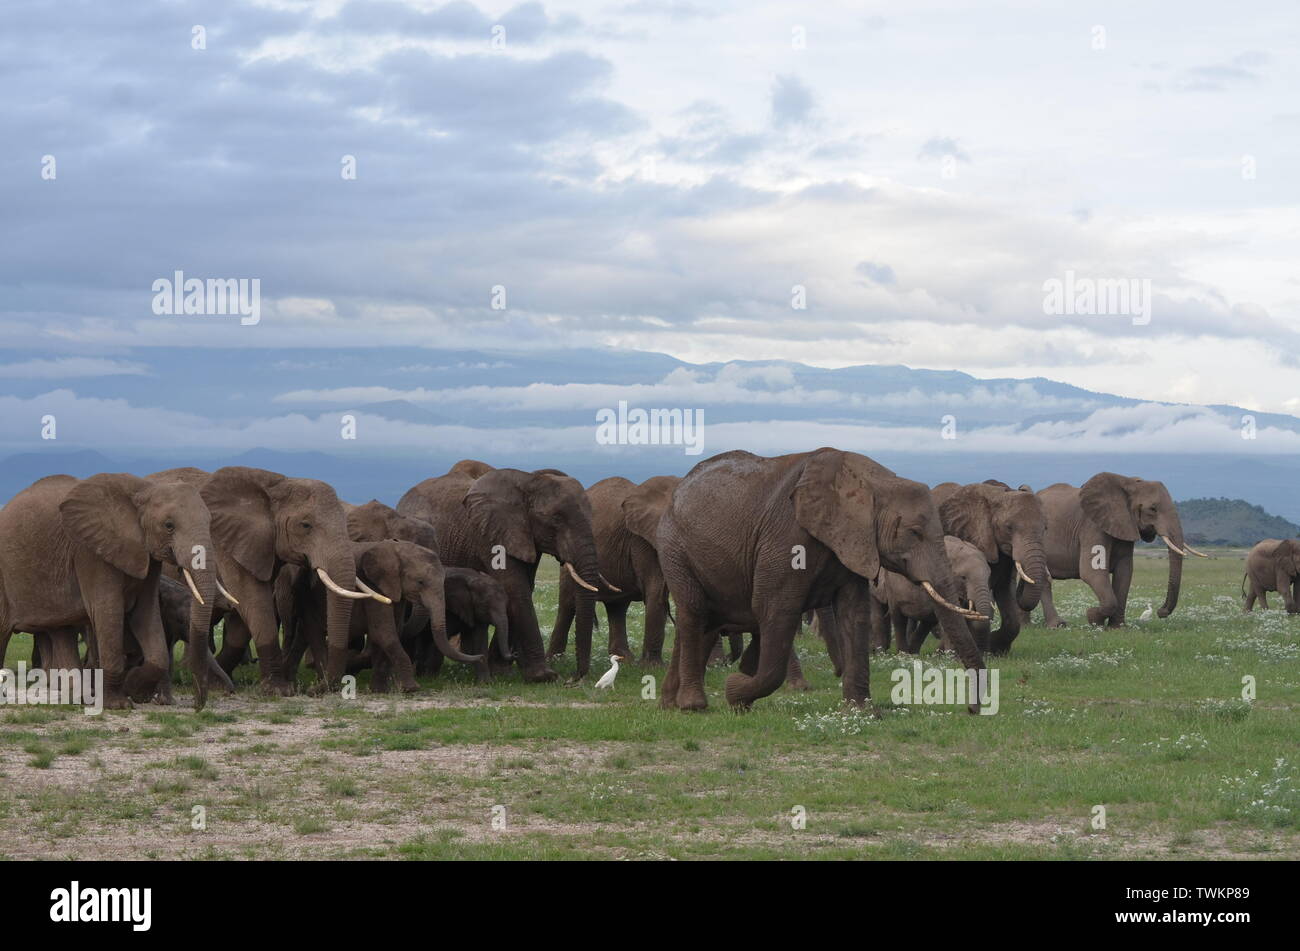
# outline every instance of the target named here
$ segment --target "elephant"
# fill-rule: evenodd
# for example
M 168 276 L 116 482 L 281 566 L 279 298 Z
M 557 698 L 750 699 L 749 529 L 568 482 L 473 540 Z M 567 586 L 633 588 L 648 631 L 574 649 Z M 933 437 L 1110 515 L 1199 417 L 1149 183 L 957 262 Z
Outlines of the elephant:
M 397 505 L 398 513 L 430 522 L 438 534 L 444 564 L 486 572 L 504 584 L 508 600 L 508 626 L 525 682 L 552 682 L 557 674 L 546 662 L 540 630 L 532 598 L 538 560 L 543 553 L 555 557 L 583 591 L 577 598 L 577 668 L 572 684 L 588 673 L 595 600 L 601 585 L 590 503 L 580 483 L 554 468 L 529 472 L 513 469 L 496 469 L 475 460 L 463 460 L 442 476 L 427 479 L 405 493 Z
M 160 578 L 159 589 L 160 613 L 167 646 L 169 664 L 172 659 L 176 642 L 185 643 L 187 652 L 192 632 L 194 599 L 185 585 L 165 576 Z M 219 685 L 228 694 L 234 693 L 235 687 L 229 676 L 218 664 L 209 647 L 207 658 L 208 675 L 210 683 Z M 211 613 L 211 623 L 215 625 L 234 612 L 234 606 L 218 589 Z M 127 645 L 127 662 L 128 668 L 143 662 L 143 657 L 133 637 Z M 171 676 L 164 678 L 159 691 L 165 702 L 170 702 Z M 205 630 L 202 635 L 206 638 L 211 635 Z
M 284 565 L 307 567 L 328 587 L 326 688 L 337 686 L 346 670 L 348 636 L 353 601 L 372 597 L 374 591 L 350 589 L 355 582 L 355 566 L 343 508 L 332 487 L 316 479 L 294 478 L 258 468 L 229 466 L 209 474 L 191 467 L 155 474 L 164 477 L 170 474 L 196 485 L 210 512 L 219 573 L 237 606 L 240 624 L 227 623 L 218 662 L 229 674 L 242 661 L 249 637 L 256 645 L 262 691 L 273 694 L 291 695 L 295 686 L 285 676 L 275 598 L 275 581 Z
M 464 655 L 449 643 L 445 622 L 446 612 L 444 568 L 436 552 L 408 541 L 351 542 L 357 580 L 380 597 L 364 601 L 364 612 L 352 614 L 348 640 L 366 639 L 366 654 L 374 669 L 371 686 L 375 692 L 386 692 L 394 678 L 403 693 L 419 690 L 410 656 L 402 646 L 399 630 L 403 614 L 402 601 L 420 605 L 429 617 L 438 619 L 430 625 L 432 640 L 445 655 L 463 663 L 486 666 L 484 655 Z M 299 602 L 305 606 L 296 637 L 312 649 L 313 657 L 332 656 L 332 648 L 327 650 L 325 632 L 327 625 L 326 587 L 314 576 L 300 571 L 301 584 L 310 588 L 310 595 Z M 291 644 L 290 657 L 297 658 L 296 643 Z
M 657 529 L 657 550 L 676 610 L 676 638 L 661 696 L 661 707 L 694 710 L 707 709 L 703 680 L 707 648 L 718 630 L 730 624 L 753 633 L 737 672 L 726 678 L 726 701 L 741 711 L 776 690 L 784 680 L 792 642 L 804 612 L 852 597 L 854 579 L 874 579 L 882 567 L 902 573 L 936 595 L 940 626 L 967 669 L 983 669 L 982 654 L 964 621 L 978 616 L 953 604 L 958 588 L 946 555 L 938 512 L 927 486 L 902 478 L 865 456 L 832 448 L 769 458 L 733 450 L 698 463 L 677 487 Z M 842 657 L 844 698 L 857 706 L 869 702 L 869 638 L 861 626 L 835 624 Z
M 178 481 L 152 481 L 123 473 L 95 475 L 82 481 L 67 475 L 46 476 L 18 494 L 0 512 L 0 662 L 11 633 L 19 629 L 38 634 L 60 633 L 66 645 L 68 632 L 90 628 L 104 673 L 103 706 L 120 710 L 153 698 L 171 669 L 159 606 L 159 587 L 163 564 L 178 566 L 195 602 L 193 624 L 206 632 L 215 598 L 216 576 L 213 566 L 195 555 L 213 549 L 213 532 L 209 510 L 194 486 Z M 196 710 L 206 705 L 209 655 L 206 638 L 201 638 L 187 654 L 194 677 Z M 126 664 L 127 628 L 139 646 L 143 662 L 128 670 Z M 70 655 L 57 662 L 80 666 L 74 635 Z
M 1004 483 L 990 480 L 962 486 L 946 482 L 932 490 L 945 532 L 975 546 L 984 556 L 990 567 L 989 583 L 1000 613 L 1000 626 L 990 632 L 988 622 L 977 622 L 972 629 L 982 649 L 991 654 L 1006 654 L 1021 630 L 1021 611 L 1030 612 L 1039 604 L 1048 572 L 1046 545 L 1047 520 L 1043 504 L 1027 485 L 1014 490 Z
M 501 658 L 502 666 L 508 666 L 512 659 L 509 637 L 508 600 L 505 587 L 490 575 L 470 569 L 447 567 L 445 573 L 446 629 L 450 641 L 459 635 L 461 651 Z M 430 634 L 430 628 L 427 623 L 404 639 L 414 661 L 417 674 L 436 674 L 441 668 L 445 652 L 439 649 Z M 483 682 L 490 678 L 490 666 L 484 663 L 476 663 L 475 668 L 478 681 Z M 495 635 L 489 646 L 488 627 L 495 628 Z
M 1041 597 L 1047 627 L 1064 627 L 1052 601 L 1052 579 L 1082 579 L 1096 594 L 1099 604 L 1086 612 L 1089 624 L 1116 627 L 1123 626 L 1132 574 L 1134 544 L 1138 538 L 1150 542 L 1159 536 L 1170 551 L 1166 597 L 1157 614 L 1165 619 L 1177 608 L 1184 555 L 1206 556 L 1185 543 L 1178 512 L 1166 487 L 1161 482 L 1102 471 L 1077 488 L 1064 483 L 1053 484 L 1037 493 L 1047 516 L 1047 554 L 1050 577 Z
M 1283 599 L 1288 614 L 1300 613 L 1300 538 L 1266 539 L 1256 544 L 1247 555 L 1246 572 L 1242 584 L 1245 612 L 1251 612 L 1257 598 L 1264 610 L 1268 609 L 1266 591 L 1277 591 Z M 1245 590 L 1249 581 L 1249 591 Z
M 609 654 L 631 659 L 633 654 L 627 639 L 626 618 L 629 605 L 635 601 L 645 601 L 645 622 L 641 662 L 662 665 L 662 651 L 669 597 L 653 542 L 658 523 L 681 477 L 655 476 L 638 485 L 620 476 L 604 479 L 587 489 L 599 562 L 599 573 L 618 589 L 602 591 L 595 597 L 604 603 L 609 629 Z M 557 614 L 547 653 L 553 657 L 564 653 L 578 600 L 578 585 L 566 572 L 560 579 Z
M 890 626 L 894 633 L 896 649 L 903 652 L 917 653 L 938 622 L 934 600 L 922 587 L 896 572 L 884 570 L 870 582 L 873 613 L 871 624 L 873 650 L 888 648 Z M 993 602 L 990 583 L 991 567 L 984 554 L 976 546 L 949 534 L 944 540 L 948 560 L 958 584 L 959 603 L 986 617 L 992 616 Z M 970 622 L 973 635 L 978 622 Z

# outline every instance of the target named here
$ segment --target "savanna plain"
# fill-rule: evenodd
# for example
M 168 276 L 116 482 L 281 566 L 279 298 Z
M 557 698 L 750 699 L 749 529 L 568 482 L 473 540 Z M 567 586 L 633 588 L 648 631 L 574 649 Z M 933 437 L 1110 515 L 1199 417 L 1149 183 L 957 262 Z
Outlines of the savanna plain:
M 710 668 L 708 713 L 661 711 L 646 684 L 658 688 L 663 670 L 626 663 L 610 691 L 592 686 L 608 663 L 599 649 L 586 685 L 563 686 L 574 658 L 557 658 L 561 683 L 523 686 L 515 673 L 481 687 L 470 669 L 450 664 L 411 696 L 369 694 L 365 672 L 355 699 L 306 694 L 314 675 L 304 668 L 301 696 L 274 699 L 257 693 L 255 666 L 240 668 L 236 696 L 214 695 L 204 712 L 190 710 L 184 669 L 175 707 L 148 705 L 92 717 L 69 707 L 0 707 L 0 855 L 12 859 L 525 859 L 883 858 L 1042 859 L 1300 858 L 1300 621 L 1279 608 L 1243 615 L 1239 590 L 1245 552 L 1220 550 L 1186 565 L 1181 603 L 1170 619 L 1137 620 L 1147 602 L 1162 603 L 1166 573 L 1164 556 L 1139 554 L 1125 630 L 1090 630 L 1083 617 L 1093 594 L 1077 580 L 1055 583 L 1057 606 L 1069 629 L 1045 630 L 1039 610 L 1008 656 L 988 660 L 999 671 L 1000 709 L 992 716 L 970 716 L 963 707 L 894 705 L 892 671 L 914 659 L 887 652 L 873 656 L 871 679 L 877 717 L 846 710 L 822 641 L 807 631 L 795 641 L 811 691 L 780 690 L 743 715 L 728 712 L 721 692 L 728 668 Z M 535 596 L 544 633 L 556 612 L 557 566 L 546 558 Z M 9 648 L 10 667 L 30 654 L 31 639 L 20 635 Z M 954 666 L 930 641 L 923 651 L 925 665 Z M 630 611 L 629 636 L 639 651 L 640 604 Z M 1243 678 L 1253 678 L 1255 699 L 1243 699 Z

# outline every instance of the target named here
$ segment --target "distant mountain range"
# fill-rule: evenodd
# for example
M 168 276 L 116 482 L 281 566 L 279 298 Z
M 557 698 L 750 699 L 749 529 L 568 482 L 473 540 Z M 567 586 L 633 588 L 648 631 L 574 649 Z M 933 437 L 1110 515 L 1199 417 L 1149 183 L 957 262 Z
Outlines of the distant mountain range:
M 1231 497 L 1300 522 L 1300 418 L 1239 408 L 1138 401 L 1043 379 L 979 379 L 964 373 L 879 365 L 824 369 L 781 360 L 691 364 L 666 355 L 626 350 L 466 351 L 379 347 L 352 350 L 310 349 L 137 348 L 93 355 L 0 351 L 0 458 L 0 503 L 47 473 L 149 472 L 182 464 L 213 468 L 238 462 L 327 480 L 347 499 L 395 501 L 412 485 L 468 456 L 500 466 L 561 468 L 588 484 L 615 473 L 638 481 L 654 474 L 683 474 L 702 459 L 736 447 L 770 455 L 831 445 L 867 454 L 903 475 L 929 483 L 997 478 L 1011 484 L 1080 483 L 1102 470 L 1164 480 L 1176 499 Z M 597 438 L 597 415 L 622 404 L 703 412 L 703 453 L 688 456 L 682 445 L 607 445 Z M 57 438 L 48 437 L 46 420 L 56 420 Z
M 1300 526 L 1284 518 L 1268 514 L 1263 508 L 1240 499 L 1214 498 L 1199 498 L 1177 502 L 1180 517 L 1187 540 L 1193 544 L 1250 546 L 1263 539 L 1294 537 L 1300 535 Z

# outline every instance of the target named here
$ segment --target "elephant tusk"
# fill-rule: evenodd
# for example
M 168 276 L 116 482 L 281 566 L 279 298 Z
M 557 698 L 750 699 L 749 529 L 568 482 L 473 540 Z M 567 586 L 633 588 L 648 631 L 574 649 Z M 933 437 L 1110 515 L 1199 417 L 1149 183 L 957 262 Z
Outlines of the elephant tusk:
M 361 591 L 383 604 L 390 605 L 393 603 L 391 599 L 372 589 L 359 578 L 356 581 L 357 588 Z
M 328 574 L 323 568 L 317 568 L 317 572 L 319 577 L 329 590 L 338 595 L 347 598 L 357 600 L 371 597 L 371 595 L 361 592 L 348 591 L 337 584 Z
M 1020 578 L 1028 584 L 1032 585 L 1036 583 L 1026 574 L 1019 560 L 1015 561 L 1015 566 Z
M 201 606 L 206 604 L 198 589 L 188 569 L 182 568 L 183 575 L 187 583 L 194 598 Z
M 1188 553 L 1176 545 L 1165 535 L 1160 535 L 1161 539 L 1164 541 L 1168 548 L 1182 556 L 1186 557 Z
M 1193 548 L 1189 545 L 1185 543 L 1184 546 L 1185 551 L 1193 555 L 1204 558 L 1208 558 L 1209 556 Z
M 224 597 L 234 606 L 238 606 L 239 602 L 221 583 L 218 578 L 216 581 L 216 586 L 220 594 Z
M 594 593 L 598 593 L 599 589 L 585 582 L 578 574 L 571 563 L 565 562 L 564 566 L 577 584 L 585 589 Z
M 603 575 L 598 572 L 598 576 L 603 584 L 611 591 L 617 593 L 622 593 L 622 589 L 609 582 Z
M 935 602 L 939 605 L 970 620 L 989 620 L 983 614 L 956 606 L 942 597 L 929 581 L 922 581 L 921 585 Z

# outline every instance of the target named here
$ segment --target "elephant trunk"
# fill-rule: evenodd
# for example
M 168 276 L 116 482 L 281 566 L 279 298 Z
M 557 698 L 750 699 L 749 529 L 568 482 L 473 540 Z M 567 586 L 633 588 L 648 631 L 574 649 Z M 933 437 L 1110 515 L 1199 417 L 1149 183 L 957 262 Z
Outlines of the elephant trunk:
M 974 590 L 969 592 L 973 609 L 989 619 L 984 621 L 969 621 L 968 625 L 981 651 L 987 651 L 994 609 L 991 591 L 987 584 L 981 583 Z
M 495 630 L 494 642 L 497 646 L 502 660 L 508 664 L 512 658 L 512 651 L 509 640 L 509 626 L 507 605 L 503 602 L 492 607 L 490 622 Z
M 1018 578 L 1023 585 L 1017 597 L 1018 606 L 1025 612 L 1030 612 L 1039 605 L 1048 575 L 1048 569 L 1045 547 L 1041 539 L 1015 537 L 1012 544 L 1012 556 L 1031 581 L 1024 581 L 1017 571 L 1013 586 Z
M 589 669 L 592 639 L 595 622 L 596 593 L 579 586 L 575 591 L 575 649 L 577 664 L 575 679 L 580 679 L 585 676 Z M 593 588 L 601 587 L 596 550 L 594 541 L 588 540 L 581 545 L 580 556 L 570 562 L 577 572 L 580 578 Z
M 190 614 L 187 637 L 186 660 L 193 677 L 195 688 L 195 711 L 203 710 L 207 701 L 209 679 L 213 678 L 211 653 L 209 641 L 213 610 L 216 605 L 218 595 L 215 569 L 205 564 L 200 568 L 191 553 L 199 550 L 211 552 L 211 543 L 207 545 L 176 545 L 173 549 L 178 564 L 187 576 L 187 589 L 191 595 Z
M 354 600 L 326 590 L 326 620 L 327 642 L 326 682 L 331 688 L 339 684 L 346 670 L 350 637 L 350 625 Z M 321 567 L 338 586 L 350 591 L 356 591 L 355 562 L 351 553 L 347 552 L 322 565 L 313 564 L 313 568 Z
M 440 587 L 424 591 L 422 599 L 423 608 L 428 613 L 431 633 L 436 646 L 445 657 L 465 664 L 474 664 L 483 660 L 485 655 L 481 654 L 469 655 L 463 653 L 452 646 L 447 636 L 445 599 L 444 590 Z
M 1175 610 L 1179 596 L 1184 558 L 1181 553 L 1168 548 L 1169 567 L 1167 588 L 1165 600 L 1157 613 L 1160 618 L 1168 617 Z M 1184 547 L 1183 531 L 1177 515 L 1157 524 L 1157 532 L 1170 540 L 1180 549 Z
M 955 604 L 960 596 L 954 577 L 941 544 L 936 542 L 925 547 L 926 554 L 914 564 L 909 562 L 905 576 L 918 585 L 928 581 L 944 600 Z M 981 670 L 985 667 L 982 652 L 970 630 L 966 618 L 941 604 L 936 603 L 935 610 L 942 633 L 967 670 Z M 977 695 L 970 698 L 968 709 L 973 713 L 977 712 L 982 698 Z

